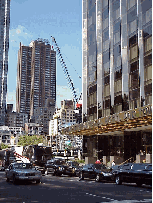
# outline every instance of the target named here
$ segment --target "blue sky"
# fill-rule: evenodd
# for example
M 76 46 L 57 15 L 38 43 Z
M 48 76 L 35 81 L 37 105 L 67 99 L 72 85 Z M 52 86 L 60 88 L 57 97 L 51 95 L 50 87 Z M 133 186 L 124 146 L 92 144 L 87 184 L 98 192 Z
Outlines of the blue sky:
M 52 45 L 51 36 L 55 37 L 67 66 L 75 87 L 78 93 L 78 98 L 82 89 L 82 82 L 78 76 L 82 76 L 82 0 L 55 0 L 57 1 L 49 0 L 11 0 L 10 15 L 10 26 L 9 57 L 8 80 L 8 91 L 7 102 L 15 105 L 16 99 L 15 92 L 16 94 L 17 67 L 17 56 L 20 42 L 26 46 L 29 46 L 30 42 L 39 38 L 48 39 Z M 57 57 L 57 106 L 60 107 L 60 101 L 64 99 L 72 99 L 72 95 L 66 80 L 59 62 Z

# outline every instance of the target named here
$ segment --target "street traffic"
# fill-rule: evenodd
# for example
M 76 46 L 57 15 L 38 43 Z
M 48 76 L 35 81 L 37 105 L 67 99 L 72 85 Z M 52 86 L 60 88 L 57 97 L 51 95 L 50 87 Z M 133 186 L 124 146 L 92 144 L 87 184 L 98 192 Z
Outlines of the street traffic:
M 36 202 L 40 203 L 44 202 L 77 203 L 79 202 L 82 203 L 86 202 L 91 203 L 103 203 L 107 202 L 114 203 L 127 203 L 143 202 L 145 203 L 152 202 L 152 190 L 151 186 L 143 185 L 140 187 L 136 186 L 136 184 L 132 183 L 126 183 L 122 185 L 116 185 L 115 182 L 96 182 L 91 179 L 86 179 L 79 181 L 79 177 L 71 177 L 66 175 L 58 176 L 53 176 L 50 174 L 42 176 L 42 182 L 39 184 L 35 184 L 35 182 L 24 182 L 22 181 L 17 184 L 13 184 L 12 181 L 6 182 L 5 172 L 1 171 L 0 174 L 0 202 L 4 203 L 9 202 L 13 203 L 18 202 L 23 203 Z

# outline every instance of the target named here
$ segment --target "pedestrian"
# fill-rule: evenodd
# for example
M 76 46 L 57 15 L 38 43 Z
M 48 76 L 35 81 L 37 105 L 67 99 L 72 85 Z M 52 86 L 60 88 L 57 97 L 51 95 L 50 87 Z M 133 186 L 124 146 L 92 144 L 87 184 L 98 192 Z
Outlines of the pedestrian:
M 94 163 L 97 164 L 101 164 L 100 160 L 98 160 Z
M 112 164 L 112 166 L 115 166 L 115 163 L 113 159 Z

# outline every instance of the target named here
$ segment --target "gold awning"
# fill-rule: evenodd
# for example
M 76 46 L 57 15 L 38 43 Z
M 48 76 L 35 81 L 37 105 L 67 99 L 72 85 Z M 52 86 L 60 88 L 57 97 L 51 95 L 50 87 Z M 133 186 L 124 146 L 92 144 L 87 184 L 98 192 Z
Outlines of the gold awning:
M 79 124 L 76 124 L 72 126 L 65 128 L 62 130 L 62 134 L 71 135 L 88 135 L 88 136 L 118 131 L 124 131 L 129 129 L 133 129 L 145 126 L 151 126 L 152 124 L 152 105 L 146 105 L 148 106 L 141 107 L 136 109 L 123 112 L 105 117 Z

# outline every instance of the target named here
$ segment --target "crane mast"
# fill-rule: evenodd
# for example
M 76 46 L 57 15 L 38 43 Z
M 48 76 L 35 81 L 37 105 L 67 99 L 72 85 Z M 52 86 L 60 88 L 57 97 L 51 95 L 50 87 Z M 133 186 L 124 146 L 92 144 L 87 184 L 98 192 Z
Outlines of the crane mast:
M 65 76 L 69 87 L 70 88 L 75 102 L 77 103 L 78 101 L 77 94 L 72 80 L 68 71 L 65 61 L 64 61 L 59 47 L 54 37 L 52 36 L 51 35 L 52 41 L 55 45 L 55 47 L 59 60 Z

